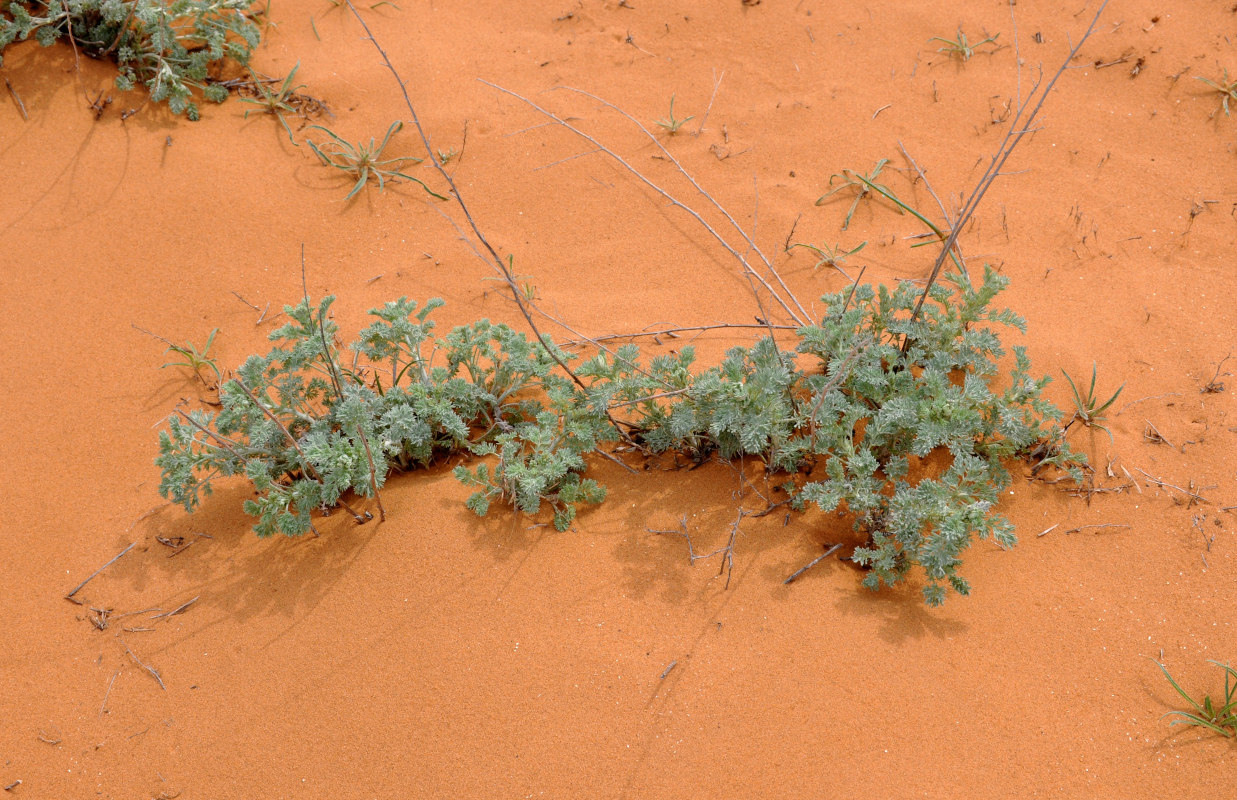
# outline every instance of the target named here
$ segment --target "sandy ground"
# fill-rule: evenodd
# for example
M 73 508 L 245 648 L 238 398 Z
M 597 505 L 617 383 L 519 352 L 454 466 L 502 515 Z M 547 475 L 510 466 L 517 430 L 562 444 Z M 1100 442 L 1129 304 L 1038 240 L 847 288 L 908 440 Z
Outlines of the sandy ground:
M 1234 3 L 1114 0 L 961 240 L 972 265 L 990 261 L 1013 280 L 1002 301 L 1029 319 L 1025 344 L 1039 373 L 1085 376 L 1096 361 L 1101 392 L 1126 386 L 1103 431 L 1070 433 L 1109 491 L 1086 498 L 1019 476 L 1002 506 L 1021 536 L 1011 552 L 980 543 L 965 558 L 974 594 L 925 609 L 917 584 L 870 594 L 857 570 L 831 558 L 789 587 L 781 583 L 839 532 L 818 516 L 744 520 L 728 589 L 715 560 L 690 565 L 682 538 L 648 533 L 685 519 L 699 549 L 721 546 L 738 507 L 760 505 L 725 466 L 630 476 L 603 460 L 594 467 L 611 498 L 562 535 L 502 508 L 476 519 L 446 465 L 390 481 L 386 523 L 356 526 L 341 514 L 320 522 L 322 538 L 257 540 L 240 508 L 248 488 L 228 483 L 192 517 L 157 496 L 156 429 L 177 404 L 209 400 L 134 324 L 180 343 L 219 328 L 215 351 L 225 367 L 263 349 L 272 324 L 237 298 L 274 310 L 299 299 L 302 245 L 312 294 L 337 293 L 335 317 L 347 335 L 363 327 L 365 309 L 402 295 L 445 298 L 440 327 L 486 316 L 517 324 L 518 314 L 441 213 L 460 215 L 406 182 L 341 202 L 350 185 L 236 100 L 207 108 L 196 125 L 149 106 L 121 120 L 141 96 L 115 93 L 107 64 L 75 63 L 68 47 L 12 46 L 1 69 L 30 114 L 0 95 L 1 398 L 0 583 L 0 785 L 26 798 L 767 797 L 1220 797 L 1233 778 L 1233 742 L 1160 719 L 1181 704 L 1151 659 L 1162 659 L 1189 690 L 1222 692 L 1217 661 L 1237 660 L 1237 459 L 1237 357 L 1236 337 L 1237 125 L 1199 78 L 1237 73 Z M 623 171 L 522 103 L 478 81 L 498 83 L 574 121 L 699 209 L 706 205 L 627 119 L 562 85 L 603 96 L 647 125 L 670 110 L 695 117 L 663 143 L 754 236 L 805 303 L 846 283 L 785 241 L 868 246 L 846 265 L 880 281 L 925 277 L 931 255 L 908 238 L 923 228 L 883 203 L 861 203 L 843 233 L 847 199 L 814 206 L 834 173 L 889 158 L 885 182 L 932 218 L 941 214 L 899 149 L 911 154 L 948 207 L 971 188 L 1003 134 L 1005 108 L 1060 62 L 1094 13 L 1095 2 L 1019 1 L 1015 28 L 1006 2 L 521 2 L 411 0 L 363 12 L 404 76 L 434 145 L 463 150 L 451 168 L 482 229 L 536 286 L 545 308 L 588 335 L 638 330 L 654 323 L 750 322 L 755 304 L 732 259 L 696 224 Z M 335 112 L 323 121 L 348 139 L 376 136 L 405 115 L 396 87 L 347 10 L 309 0 L 279 3 L 254 65 L 272 76 L 290 71 Z M 960 26 L 973 42 L 986 30 L 1001 36 L 964 63 L 936 50 Z M 696 340 L 704 363 L 752 335 L 717 330 Z M 132 542 L 134 548 L 67 602 L 64 594 Z M 97 120 L 85 97 L 115 96 Z M 405 130 L 390 152 L 418 153 Z M 1048 393 L 1068 406 L 1068 387 L 1059 379 Z M 176 556 L 159 538 L 193 543 Z M 90 608 L 111 610 L 103 631 Z

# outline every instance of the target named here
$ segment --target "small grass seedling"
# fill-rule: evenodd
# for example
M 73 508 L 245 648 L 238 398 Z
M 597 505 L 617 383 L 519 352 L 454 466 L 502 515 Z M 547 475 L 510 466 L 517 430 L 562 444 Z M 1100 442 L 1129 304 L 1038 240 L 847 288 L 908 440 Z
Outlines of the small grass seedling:
M 662 119 L 656 120 L 655 124 L 662 128 L 668 135 L 675 135 L 681 128 L 685 124 L 695 116 L 689 116 L 683 119 L 676 119 L 674 115 L 674 107 L 675 97 L 672 93 L 668 117 Z
M 179 345 L 169 342 L 165 354 L 174 353 L 183 359 L 182 361 L 171 361 L 161 365 L 161 369 L 174 366 L 180 366 L 189 368 L 197 379 L 207 388 L 211 388 L 211 384 L 203 376 L 203 370 L 208 369 L 215 374 L 216 386 L 222 381 L 222 375 L 214 359 L 208 355 L 219 329 L 215 328 L 210 333 L 204 347 L 200 350 L 189 340 L 183 345 Z
M 1102 415 L 1116 400 L 1124 388 L 1124 384 L 1106 401 L 1100 404 L 1095 395 L 1095 387 L 1097 376 L 1097 368 L 1093 361 L 1093 371 L 1091 383 L 1085 397 L 1081 394 L 1072 378 L 1062 369 L 1062 373 L 1071 387 L 1075 408 L 1074 414 L 1070 421 L 1066 424 L 1066 428 L 1076 420 L 1082 422 L 1084 426 L 1098 428 L 1107 433 L 1113 439 L 1111 431 L 1100 423 L 1107 419 Z
M 292 131 L 285 118 L 285 114 L 299 114 L 298 108 L 292 104 L 298 90 L 305 88 L 305 85 L 292 85 L 299 66 L 298 61 L 277 89 L 273 90 L 257 77 L 253 76 L 253 85 L 257 95 L 253 97 L 240 97 L 240 101 L 260 107 L 258 111 L 275 116 L 283 126 L 292 144 L 296 145 Z M 255 110 L 245 111 L 245 119 Z
M 883 158 L 876 162 L 874 169 L 868 175 L 847 169 L 830 176 L 829 183 L 830 189 L 815 202 L 817 206 L 823 205 L 827 199 L 843 189 L 854 188 L 857 192 L 840 229 L 846 231 L 857 207 L 861 201 L 872 196 L 872 191 L 876 190 L 888 198 L 893 196 L 892 191 L 876 181 L 885 165 L 890 161 Z M 899 214 L 904 213 L 904 205 L 898 202 L 895 206 Z
M 356 177 L 356 184 L 344 199 L 349 201 L 372 179 L 378 183 L 380 190 L 385 187 L 385 182 L 399 178 L 417 183 L 429 194 L 441 200 L 448 199 L 433 191 L 422 181 L 401 171 L 406 165 L 420 163 L 422 159 L 410 157 L 382 158 L 383 153 L 391 137 L 403 127 L 402 121 L 394 121 L 379 144 L 371 136 L 368 145 L 362 142 L 352 144 L 324 126 L 314 125 L 309 128 L 321 131 L 331 139 L 320 145 L 311 140 L 306 140 L 309 146 L 324 165 L 336 168 Z
M 1226 116 L 1230 116 L 1230 100 L 1237 104 L 1237 80 L 1230 80 L 1228 70 L 1224 68 L 1220 81 L 1214 81 L 1204 77 L 1197 77 L 1197 79 L 1208 85 L 1216 93 L 1221 96 L 1221 106 Z
M 945 53 L 951 58 L 957 58 L 965 63 L 976 53 L 977 49 L 985 45 L 994 45 L 994 49 L 987 52 L 996 52 L 995 40 L 999 37 L 999 33 L 989 36 L 981 41 L 971 44 L 959 26 L 955 33 L 957 38 L 952 40 L 941 37 L 933 37 L 929 40 L 944 43 L 944 47 L 938 48 L 938 52 Z
M 806 243 L 794 243 L 791 247 L 800 247 L 810 250 L 820 258 L 813 268 L 817 269 L 822 266 L 827 266 L 838 270 L 848 257 L 860 251 L 866 246 L 867 240 L 849 250 L 844 250 L 840 244 L 831 247 L 827 244 L 817 245 Z
M 1175 710 L 1167 713 L 1164 717 L 1176 715 L 1182 717 L 1169 724 L 1183 724 L 1205 728 L 1228 738 L 1237 738 L 1237 669 L 1217 661 L 1209 661 L 1225 671 L 1224 704 L 1217 708 L 1210 695 L 1204 695 L 1201 703 L 1195 700 L 1181 688 L 1163 664 L 1156 662 L 1174 689 L 1193 707 L 1194 711 Z

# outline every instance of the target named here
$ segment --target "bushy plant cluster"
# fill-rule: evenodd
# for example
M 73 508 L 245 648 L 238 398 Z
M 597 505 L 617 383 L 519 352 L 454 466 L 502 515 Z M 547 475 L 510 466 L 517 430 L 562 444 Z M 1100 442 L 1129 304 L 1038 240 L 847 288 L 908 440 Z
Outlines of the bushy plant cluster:
M 351 346 L 353 364 L 345 369 L 334 346 L 336 326 L 326 317 L 333 298 L 286 309 L 293 321 L 271 335 L 277 346 L 265 357 L 252 356 L 221 389 L 222 412 L 181 414 L 161 436 L 162 494 L 193 511 L 215 477 L 245 474 L 259 494 L 245 505 L 260 535 L 307 532 L 312 510 L 333 507 L 347 491 L 373 497 L 391 470 L 405 470 L 466 449 L 483 459 L 474 467 L 456 466 L 455 477 L 476 490 L 466 504 L 482 516 L 498 500 L 533 515 L 548 504 L 559 531 L 570 526 L 579 504 L 601 502 L 606 490 L 586 475 L 588 453 L 621 439 L 650 453 L 678 452 L 692 459 L 756 457 L 781 474 L 794 505 L 848 514 L 867 540 L 853 558 L 871 570 L 865 582 L 873 589 L 899 582 L 918 564 L 926 574 L 925 600 L 936 606 L 949 588 L 966 595 L 970 588 L 956 570 L 973 536 L 1013 544 L 1012 526 L 993 509 L 1012 478 L 1002 462 L 1021 457 L 1078 473 L 1082 458 L 1070 451 L 1057 424 L 1060 412 L 1040 396 L 1049 378 L 1031 378 L 1026 352 L 1015 347 L 1013 370 L 1002 377 L 998 364 L 1005 354 L 993 325 L 1025 326 L 1013 312 L 988 308 L 1007 280 L 989 269 L 978 289 L 960 274 L 934 287 L 918 316 L 911 314 L 920 292 L 909 282 L 892 289 L 862 285 L 823 299 L 828 310 L 819 324 L 802 327 L 794 350 L 780 348 L 770 337 L 729 351 L 718 366 L 693 372 L 693 348 L 643 361 L 635 344 L 595 354 L 566 375 L 550 352 L 567 363 L 571 357 L 547 340 L 540 344 L 507 327 L 482 320 L 435 338 L 428 314 L 442 302 L 432 300 L 423 310 L 404 298 L 369 312 L 377 318 Z
M 144 84 L 154 102 L 166 102 L 172 111 L 196 121 L 200 112 L 194 100 L 194 89 L 210 101 L 221 102 L 227 97 L 227 89 L 211 78 L 211 70 L 229 60 L 245 65 L 259 40 L 259 31 L 248 11 L 254 0 L 14 0 L 0 3 L 0 55 L 10 43 L 34 37 L 42 46 L 49 46 L 66 35 L 83 54 L 95 58 L 110 58 L 118 64 L 117 88 L 126 91 Z

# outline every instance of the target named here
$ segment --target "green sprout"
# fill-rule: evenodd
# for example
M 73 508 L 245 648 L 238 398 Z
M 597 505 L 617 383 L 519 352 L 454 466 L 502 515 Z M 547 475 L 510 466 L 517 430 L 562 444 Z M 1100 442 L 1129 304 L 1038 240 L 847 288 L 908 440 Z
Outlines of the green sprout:
M 893 198 L 893 192 L 883 185 L 875 182 L 882 170 L 889 160 L 883 158 L 876 162 L 874 169 L 867 175 L 846 168 L 839 173 L 830 176 L 829 184 L 832 188 L 818 199 L 815 204 L 820 207 L 830 197 L 841 190 L 852 187 L 857 190 L 853 201 L 845 217 L 841 230 L 846 231 L 858 205 L 863 199 L 870 198 L 873 190 L 888 198 Z M 904 213 L 904 204 L 897 202 L 896 206 L 899 214 Z
M 254 75 L 253 84 L 257 93 L 256 97 L 244 97 L 238 98 L 243 102 L 258 106 L 261 112 L 275 116 L 283 126 L 292 144 L 296 144 L 292 131 L 283 114 L 298 114 L 298 108 L 292 104 L 298 90 L 306 87 L 302 84 L 293 86 L 292 82 L 299 67 L 298 61 L 277 89 L 273 91 Z M 244 113 L 246 119 L 253 110 Z
M 320 145 L 308 139 L 307 143 L 323 164 L 343 171 L 355 177 L 356 183 L 344 199 L 350 200 L 373 178 L 382 190 L 386 181 L 402 178 L 417 183 L 431 196 L 443 200 L 447 198 L 433 191 L 422 181 L 401 171 L 406 164 L 418 164 L 422 159 L 410 157 L 382 158 L 382 154 L 393 134 L 402 129 L 402 121 L 394 121 L 379 144 L 371 137 L 368 146 L 362 142 L 352 144 L 327 128 L 317 125 L 309 126 L 326 134 L 331 139 Z
M 1171 724 L 1183 724 L 1206 728 L 1229 738 L 1237 738 L 1237 669 L 1217 661 L 1209 661 L 1225 671 L 1225 683 L 1224 704 L 1217 709 L 1210 695 L 1204 695 L 1201 703 L 1195 700 L 1181 688 L 1163 664 L 1155 662 L 1161 669 L 1172 686 L 1193 708 L 1194 712 L 1178 710 L 1169 712 L 1163 716 L 1177 715 L 1183 718 L 1174 720 Z
M 973 44 L 969 42 L 966 36 L 959 27 L 956 32 L 957 39 L 952 40 L 941 37 L 932 37 L 928 40 L 945 43 L 944 47 L 938 48 L 938 52 L 946 53 L 950 58 L 955 57 L 964 62 L 971 58 L 979 47 L 989 44 L 994 44 L 1000 34 L 998 33 Z
M 1237 103 L 1237 80 L 1230 80 L 1226 67 L 1223 71 L 1223 76 L 1219 82 L 1203 77 L 1196 78 L 1212 88 L 1214 92 L 1221 96 L 1221 106 L 1226 116 L 1230 116 L 1230 100 Z
M 677 133 L 684 124 L 694 118 L 694 116 L 689 116 L 683 119 L 676 119 L 674 115 L 674 108 L 675 96 L 672 94 L 670 105 L 669 115 L 665 118 L 654 121 L 658 126 L 665 130 L 668 135 L 673 135 Z
M 1071 387 L 1075 408 L 1074 414 L 1066 428 L 1076 420 L 1082 422 L 1084 426 L 1098 428 L 1106 432 L 1112 441 L 1112 434 L 1110 430 L 1099 423 L 1107 420 L 1103 414 L 1115 401 L 1123 389 L 1124 384 L 1106 401 L 1100 404 L 1095 395 L 1096 373 L 1096 366 L 1093 361 L 1093 371 L 1091 383 L 1085 396 L 1081 394 L 1072 378 L 1062 370 L 1064 376 Z
M 189 340 L 183 345 L 179 345 L 169 342 L 165 354 L 174 353 L 184 361 L 172 361 L 162 364 L 160 369 L 175 366 L 180 366 L 189 368 L 197 379 L 205 386 L 211 386 L 202 375 L 203 369 L 208 369 L 214 373 L 216 380 L 216 385 L 222 379 L 222 375 L 213 358 L 208 355 L 219 329 L 215 328 L 210 333 L 204 347 L 200 350 Z

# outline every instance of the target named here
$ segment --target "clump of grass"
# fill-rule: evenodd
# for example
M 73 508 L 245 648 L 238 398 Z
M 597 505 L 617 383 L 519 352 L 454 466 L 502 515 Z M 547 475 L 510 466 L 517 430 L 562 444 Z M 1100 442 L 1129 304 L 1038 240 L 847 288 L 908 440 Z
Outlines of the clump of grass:
M 204 346 L 200 350 L 189 340 L 183 345 L 170 344 L 165 353 L 174 353 L 183 359 L 182 361 L 171 361 L 161 365 L 160 369 L 175 366 L 179 366 L 189 368 L 197 379 L 209 388 L 210 385 L 203 376 L 203 371 L 208 369 L 215 375 L 216 385 L 222 380 L 222 375 L 214 359 L 208 355 L 219 329 L 215 328 L 210 332 Z
M 307 144 L 324 165 L 340 170 L 356 178 L 353 188 L 344 199 L 350 200 L 371 180 L 377 183 L 381 191 L 387 181 L 402 179 L 417 183 L 431 196 L 443 200 L 447 198 L 433 191 L 422 181 L 402 171 L 405 166 L 421 163 L 422 159 L 410 157 L 383 158 L 383 153 L 392 136 L 404 127 L 402 121 L 396 121 L 391 124 L 380 143 L 371 137 L 368 144 L 361 142 L 354 144 L 344 139 L 326 127 L 314 124 L 310 129 L 319 130 L 330 138 L 321 144 L 307 139 Z
M 300 114 L 299 105 L 294 105 L 298 96 L 298 90 L 305 88 L 304 84 L 292 85 L 299 66 L 299 61 L 289 72 L 277 89 L 272 89 L 254 75 L 252 83 L 255 93 L 255 97 L 240 97 L 241 102 L 259 106 L 258 111 L 271 115 L 277 118 L 284 128 L 292 144 L 296 144 L 292 131 L 285 118 L 286 114 Z M 249 116 L 252 111 L 245 111 L 245 119 Z
M 674 108 L 675 96 L 672 94 L 668 116 L 662 119 L 656 120 L 655 124 L 662 128 L 669 135 L 675 135 L 681 128 L 685 124 L 695 117 L 693 115 L 682 119 L 677 119 L 674 115 Z
M 1175 710 L 1167 713 L 1165 717 L 1176 715 L 1182 717 L 1169 724 L 1183 724 L 1205 728 L 1228 738 L 1237 738 L 1237 669 L 1217 661 L 1208 661 L 1225 671 L 1225 682 L 1223 704 L 1217 706 L 1218 701 L 1213 701 L 1209 694 L 1204 696 L 1201 702 L 1194 700 L 1175 680 L 1163 664 L 1156 662 L 1176 692 L 1188 702 L 1194 711 Z
M 957 27 L 955 40 L 942 37 L 933 37 L 929 40 L 944 43 L 944 47 L 938 48 L 938 52 L 945 53 L 952 58 L 956 58 L 964 62 L 968 61 L 976 52 L 979 47 L 992 44 L 994 48 L 988 52 L 995 52 L 995 43 L 1000 34 L 999 33 L 989 36 L 978 42 L 971 43 L 960 27 Z
M 1237 80 L 1230 80 L 1228 70 L 1224 68 L 1220 80 L 1216 81 L 1203 77 L 1196 78 L 1212 88 L 1215 94 L 1220 94 L 1221 106 L 1226 116 L 1230 116 L 1230 101 L 1237 103 Z
M 1097 379 L 1097 367 L 1093 361 L 1093 369 L 1092 380 L 1085 396 L 1079 390 L 1072 378 L 1062 369 L 1062 373 L 1071 387 L 1075 409 L 1073 416 L 1065 427 L 1068 428 L 1074 421 L 1078 421 L 1087 427 L 1094 427 L 1104 431 L 1113 439 L 1111 431 L 1100 423 L 1106 420 L 1104 413 L 1116 400 L 1124 388 L 1124 384 L 1109 398 L 1101 404 L 1095 394 L 1095 387 Z

